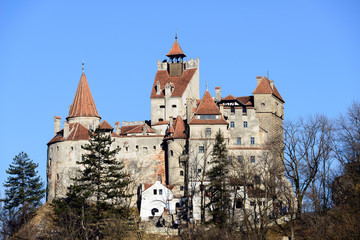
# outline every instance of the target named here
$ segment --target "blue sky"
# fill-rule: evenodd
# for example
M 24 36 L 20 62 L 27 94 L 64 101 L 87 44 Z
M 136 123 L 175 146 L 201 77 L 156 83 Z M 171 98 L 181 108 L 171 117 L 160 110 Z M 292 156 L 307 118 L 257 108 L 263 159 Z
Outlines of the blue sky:
M 188 58 L 200 57 L 200 96 L 205 90 L 207 81 L 212 96 L 216 86 L 222 86 L 222 96 L 230 94 L 237 96 L 251 95 L 256 85 L 256 76 L 269 74 L 285 101 L 285 119 L 292 119 L 314 113 L 323 113 L 333 118 L 345 110 L 353 100 L 359 100 L 360 78 L 360 1 L 294 1 L 90 1 L 0 1 L 0 128 L 1 132 L 0 153 L 0 188 L 3 197 L 3 183 L 6 179 L 5 171 L 15 155 L 24 150 L 39 166 L 39 174 L 46 182 L 46 166 L 47 142 L 53 137 L 53 118 L 56 114 L 64 120 L 72 103 L 81 73 L 81 61 L 85 61 L 85 71 L 99 114 L 112 125 L 117 121 L 128 121 L 150 119 L 150 93 L 157 67 L 157 60 L 163 60 L 173 44 L 177 29 L 179 43 Z

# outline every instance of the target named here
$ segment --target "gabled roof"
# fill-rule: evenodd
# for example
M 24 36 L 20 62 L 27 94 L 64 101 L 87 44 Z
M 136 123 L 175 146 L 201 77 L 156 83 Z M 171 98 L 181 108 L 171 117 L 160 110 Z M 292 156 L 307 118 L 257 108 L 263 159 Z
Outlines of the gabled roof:
M 174 90 L 171 95 L 173 97 L 181 97 L 189 84 L 197 69 L 198 68 L 192 68 L 194 69 L 189 69 L 185 70 L 181 76 L 171 77 L 170 76 L 167 70 L 158 70 L 155 77 L 154 83 L 152 89 L 150 98 L 164 98 L 165 94 L 164 93 L 165 86 L 166 84 L 171 82 L 174 86 Z M 157 94 L 157 90 L 156 89 L 158 80 L 160 83 L 160 94 Z
M 77 122 L 78 123 L 70 123 L 69 126 L 69 134 L 67 138 L 65 138 L 63 137 L 64 131 L 63 129 L 57 133 L 57 135 L 51 139 L 48 143 L 48 145 L 52 143 L 70 140 L 88 140 L 90 139 L 89 130 L 81 124 Z
M 93 99 L 87 79 L 84 73 L 82 73 L 73 102 L 70 109 L 68 118 L 67 119 L 74 117 L 96 117 L 100 118 L 96 108 L 95 103 Z
M 120 130 L 120 135 L 134 134 L 138 133 L 142 133 L 144 131 L 142 130 L 144 125 L 146 126 L 146 133 L 156 133 L 153 129 L 146 124 L 140 124 L 138 125 L 122 126 Z
M 233 95 L 230 95 L 226 96 L 227 97 L 220 99 L 224 101 L 231 100 L 236 100 L 236 99 Z
M 186 57 L 186 56 L 183 52 L 177 40 L 177 38 L 176 38 L 174 43 L 170 51 L 169 52 L 166 56 L 171 57 L 175 56 Z
M 195 113 L 195 115 L 220 115 L 221 113 L 218 107 L 215 103 L 213 99 L 208 90 L 206 90 Z
M 114 128 L 105 120 L 104 120 L 100 123 L 99 127 L 100 129 L 105 130 L 111 130 L 111 132 Z
M 264 76 L 253 92 L 253 94 L 272 94 L 276 97 L 283 102 L 285 102 L 282 98 L 280 94 L 273 83 L 273 87 L 272 88 L 270 80 L 265 77 Z

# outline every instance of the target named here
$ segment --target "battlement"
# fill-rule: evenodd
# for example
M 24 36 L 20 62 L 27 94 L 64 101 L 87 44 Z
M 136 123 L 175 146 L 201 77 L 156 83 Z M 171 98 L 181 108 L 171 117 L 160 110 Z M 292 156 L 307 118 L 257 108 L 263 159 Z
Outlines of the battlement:
M 136 125 L 140 125 L 145 123 L 145 121 L 129 121 L 131 122 L 122 121 L 122 126 L 129 126 Z

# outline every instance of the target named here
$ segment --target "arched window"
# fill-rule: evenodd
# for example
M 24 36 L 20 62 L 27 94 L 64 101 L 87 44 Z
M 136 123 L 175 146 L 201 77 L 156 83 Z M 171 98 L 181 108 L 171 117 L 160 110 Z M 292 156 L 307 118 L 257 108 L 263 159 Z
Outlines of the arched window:
M 246 128 L 248 127 L 248 122 L 246 121 L 243 122 L 243 127 Z
M 235 124 L 234 121 L 231 121 L 230 126 L 232 128 L 234 128 Z
M 184 175 L 184 171 L 182 170 L 180 170 L 180 176 L 183 176 Z

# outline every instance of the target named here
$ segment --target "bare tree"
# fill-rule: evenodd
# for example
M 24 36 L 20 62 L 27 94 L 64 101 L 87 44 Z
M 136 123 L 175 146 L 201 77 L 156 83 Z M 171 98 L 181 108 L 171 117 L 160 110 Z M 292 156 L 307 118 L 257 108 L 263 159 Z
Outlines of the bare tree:
M 300 118 L 297 122 L 286 122 L 284 125 L 284 154 L 283 156 L 286 176 L 289 178 L 293 185 L 297 201 L 297 216 L 300 217 L 303 209 L 303 200 L 308 189 L 315 180 L 321 166 L 320 164 L 324 163 L 328 160 L 331 147 L 332 139 L 331 135 L 333 128 L 328 118 L 322 115 L 318 115 L 305 119 Z

